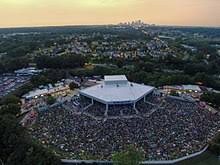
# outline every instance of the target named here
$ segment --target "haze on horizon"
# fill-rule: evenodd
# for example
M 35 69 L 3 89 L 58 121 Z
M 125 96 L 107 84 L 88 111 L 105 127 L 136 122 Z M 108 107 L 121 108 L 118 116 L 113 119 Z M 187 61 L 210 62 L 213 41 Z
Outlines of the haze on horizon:
M 61 0 L 0 0 L 0 27 L 11 27 L 34 26 L 67 25 L 89 25 L 112 24 L 140 19 L 147 23 L 152 23 L 162 25 L 200 26 L 215 26 L 220 27 L 220 0 Z

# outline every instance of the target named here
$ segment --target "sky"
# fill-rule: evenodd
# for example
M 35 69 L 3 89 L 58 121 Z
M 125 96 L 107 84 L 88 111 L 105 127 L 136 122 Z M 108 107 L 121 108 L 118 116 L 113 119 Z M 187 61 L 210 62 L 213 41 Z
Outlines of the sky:
M 91 25 L 114 24 L 140 19 L 147 23 L 161 25 L 199 26 L 215 26 L 220 27 L 220 0 L 0 0 L 0 28 L 7 27 L 39 26 L 74 25 Z

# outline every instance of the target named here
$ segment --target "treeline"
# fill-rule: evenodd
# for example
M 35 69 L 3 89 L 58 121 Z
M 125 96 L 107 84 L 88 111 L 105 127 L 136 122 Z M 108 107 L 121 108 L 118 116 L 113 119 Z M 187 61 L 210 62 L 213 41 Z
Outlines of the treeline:
M 19 120 L 16 116 L 20 111 L 20 107 L 19 98 L 16 98 L 16 96 L 7 96 L 7 97 L 2 100 L 1 99 L 0 116 L 0 162 L 6 165 L 31 165 L 29 164 L 36 165 L 51 165 L 49 164 L 57 165 L 61 164 L 61 160 L 50 151 L 46 149 L 42 146 L 36 142 L 32 141 L 31 139 L 24 128 L 19 124 Z
M 184 60 L 180 57 L 167 56 L 167 57 L 156 59 L 154 59 L 148 56 L 136 59 L 126 59 L 116 58 L 110 59 L 106 57 L 99 57 L 91 60 L 95 63 L 100 63 L 113 64 L 117 65 L 119 68 L 125 66 L 130 65 L 134 65 L 137 72 L 138 70 L 141 71 L 151 72 L 156 71 L 161 72 L 166 69 L 173 70 L 177 70 L 181 71 L 186 74 L 191 76 L 196 74 L 199 72 L 209 74 L 220 74 L 220 58 L 216 56 L 212 56 L 208 61 L 204 60 L 206 57 L 196 59 Z
M 30 59 L 26 57 L 13 57 L 15 58 L 0 59 L 0 73 L 4 73 L 11 72 L 15 70 L 27 67 L 29 65 Z
M 157 87 L 165 85 L 172 85 L 193 84 L 200 84 L 206 86 L 211 87 L 215 89 L 220 89 L 220 81 L 212 76 L 206 75 L 208 74 L 198 72 L 198 73 L 192 76 L 187 74 L 181 73 L 166 73 L 159 71 L 152 71 L 152 68 L 147 66 L 143 69 L 136 69 L 133 67 L 128 68 L 128 67 L 119 68 L 115 66 L 110 66 L 106 65 L 108 66 L 96 66 L 92 69 L 83 69 L 71 70 L 70 72 L 72 76 L 92 76 L 99 75 L 103 76 L 105 75 L 126 74 L 129 79 L 129 80 L 140 83 L 143 83 Z
M 59 42 L 57 41 L 61 40 L 59 35 L 58 34 L 42 33 L 28 33 L 27 31 L 27 34 L 21 35 L 16 35 L 8 36 L 7 38 L 3 38 L 1 44 L 0 49 L 0 53 L 7 53 L 6 57 L 20 57 L 25 56 L 28 54 L 26 53 L 31 53 L 35 50 L 37 50 L 40 48 L 48 47 L 53 45 L 55 41 L 56 42 Z M 13 31 L 14 30 L 10 31 L 13 32 Z
M 64 55 L 62 56 L 57 56 L 53 57 L 49 56 L 40 56 L 35 59 L 35 63 L 36 62 L 38 67 L 40 68 L 44 68 L 61 69 L 70 69 L 79 67 L 83 67 L 86 61 L 86 58 L 84 56 L 78 55 Z
M 73 71 L 73 75 L 94 75 L 117 74 L 126 74 L 130 80 L 141 83 L 143 83 L 155 86 L 171 85 L 192 84 L 198 84 L 202 85 L 216 89 L 220 89 L 220 80 L 214 76 L 220 74 L 220 60 L 213 61 L 208 64 L 201 62 L 194 62 L 185 60 L 185 61 L 177 57 L 168 57 L 164 59 L 154 59 L 147 57 L 141 59 L 137 59 L 129 60 L 131 59 L 123 60 L 117 58 L 109 60 L 104 57 L 92 61 L 98 63 L 106 63 L 106 65 L 96 65 L 93 70 L 85 70 Z
M 12 57 L 14 58 L 9 57 L 1 58 L 0 61 L 0 73 L 3 73 L 12 72 L 15 70 L 23 68 L 28 67 L 30 63 L 36 63 L 38 68 L 43 69 L 47 68 L 56 69 L 72 69 L 80 67 L 83 67 L 87 60 L 84 56 L 78 55 L 66 55 L 53 57 L 44 55 L 46 56 L 41 56 L 37 57 L 34 60 L 26 56 L 18 57 Z
M 220 93 L 208 92 L 206 93 L 205 93 L 201 96 L 201 100 L 209 103 L 213 104 L 213 106 L 220 107 Z
M 149 84 L 156 86 L 176 84 L 191 84 L 202 83 L 203 85 L 217 89 L 220 89 L 220 80 L 214 76 L 220 74 L 220 60 L 216 60 L 211 62 L 207 64 L 203 62 L 196 62 L 184 61 L 178 58 L 169 57 L 163 60 L 157 60 L 149 58 L 145 58 L 138 60 L 123 60 L 119 58 L 109 60 L 109 59 L 102 58 L 94 62 L 114 64 L 110 67 L 106 67 L 103 65 L 97 66 L 92 70 L 86 70 L 80 69 L 78 73 L 73 73 L 73 75 L 79 75 L 81 74 L 85 76 L 93 75 L 116 74 L 127 74 L 131 80 L 138 82 Z M 65 55 L 63 56 L 55 56 L 57 57 L 43 56 L 37 57 L 35 60 L 39 68 L 52 68 L 51 72 L 56 75 L 62 73 L 66 72 L 61 69 L 70 69 L 82 68 L 87 61 L 88 63 L 88 59 L 83 56 L 77 55 Z M 0 61 L 0 71 L 1 73 L 12 71 L 20 68 L 27 67 L 30 60 L 25 57 L 20 58 L 11 58 L 7 60 Z M 40 77 L 37 81 L 43 81 L 48 82 L 45 77 Z M 178 71 L 180 72 L 166 72 L 166 70 Z M 54 69 L 56 70 L 57 74 L 53 73 Z M 52 80 L 54 76 L 50 76 Z M 49 74 L 49 72 L 46 73 Z

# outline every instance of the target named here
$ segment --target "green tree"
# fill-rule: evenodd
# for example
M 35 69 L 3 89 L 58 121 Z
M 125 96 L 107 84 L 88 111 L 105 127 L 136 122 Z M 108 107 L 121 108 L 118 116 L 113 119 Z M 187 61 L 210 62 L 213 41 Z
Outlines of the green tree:
M 213 154 L 218 155 L 220 154 L 220 134 L 218 134 L 213 140 L 209 142 L 209 152 L 210 150 Z
M 10 114 L 6 114 L 2 115 L 1 113 L 0 118 L 0 152 L 0 157 L 2 162 L 6 164 L 15 165 L 19 164 L 20 165 L 49 165 L 51 164 L 56 165 L 60 165 L 61 163 L 60 159 L 47 149 L 46 149 L 39 144 L 32 141 L 28 136 L 25 129 L 17 122 L 19 122 L 15 116 Z
M 77 55 L 73 55 L 69 54 L 68 55 L 58 56 L 53 57 L 47 56 L 40 56 L 35 59 L 35 63 L 36 62 L 38 67 L 40 68 L 44 68 L 61 69 L 67 69 L 81 67 L 86 63 L 86 60 L 84 56 Z
M 14 91 L 13 90 L 13 95 L 18 96 L 16 97 L 21 97 L 25 94 L 34 89 L 35 86 L 30 82 L 28 83 L 27 83 L 22 86 L 18 88 Z
M 72 81 L 69 85 L 70 89 L 73 90 L 80 87 L 79 86 L 79 85 L 73 82 Z
M 49 79 L 44 75 L 40 74 L 42 75 L 33 76 L 31 79 L 31 83 L 35 86 L 36 86 L 36 87 L 41 85 L 45 85 L 49 83 L 51 83 L 50 79 Z
M 138 149 L 134 146 L 133 145 L 129 145 L 125 151 L 119 152 L 114 153 L 112 157 L 113 163 L 113 165 L 139 165 L 141 161 L 145 160 L 144 159 L 144 154 L 143 150 Z
M 20 102 L 20 98 L 19 98 L 14 95 L 8 95 L 4 97 L 3 97 L 1 101 L 0 102 L 1 105 L 15 104 L 19 104 Z
M 120 68 L 122 68 L 124 64 L 124 60 L 122 59 L 117 59 L 116 61 L 116 65 Z
M 4 105 L 0 107 L 0 115 L 8 114 L 17 115 L 20 111 L 20 106 L 17 104 L 7 104 L 9 105 Z
M 105 66 L 107 67 L 103 66 L 95 66 L 94 71 L 93 69 L 93 74 L 96 75 L 108 75 L 112 73 L 112 68 Z
M 56 157 L 53 153 L 46 149 L 42 148 L 42 146 L 37 143 L 35 143 L 26 139 L 26 142 L 22 141 L 17 147 L 9 156 L 7 160 L 7 164 L 14 165 L 20 164 L 21 165 L 31 165 L 29 164 L 36 165 L 52 165 L 50 164 L 56 165 L 60 165 L 61 163 L 58 157 Z
M 48 96 L 47 99 L 47 104 L 50 105 L 54 104 L 56 102 L 56 98 L 52 96 Z
M 24 137 L 24 130 L 18 123 L 17 119 L 12 115 L 0 115 L 0 148 L 1 152 L 0 153 L 0 158 L 4 161 L 2 162 L 6 162 L 9 155 L 15 150 L 17 145 L 21 143 L 21 139 L 25 138 Z
M 214 104 L 212 105 L 220 106 L 220 94 L 218 93 L 206 92 L 208 93 L 204 93 L 201 97 L 201 100 L 207 102 Z

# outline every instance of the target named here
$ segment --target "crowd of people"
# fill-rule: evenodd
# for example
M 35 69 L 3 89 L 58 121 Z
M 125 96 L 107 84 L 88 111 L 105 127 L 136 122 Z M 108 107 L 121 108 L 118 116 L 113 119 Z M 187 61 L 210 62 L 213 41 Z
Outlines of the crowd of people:
M 207 145 L 208 141 L 214 137 L 220 128 L 220 116 L 205 109 L 200 109 L 197 103 L 186 102 L 169 98 L 160 99 L 148 98 L 148 102 L 151 99 L 157 103 L 159 102 L 160 107 L 156 109 L 150 115 L 144 116 L 137 116 L 133 118 L 124 118 L 110 119 L 96 120 L 83 113 L 76 114 L 73 110 L 68 110 L 61 107 L 52 111 L 40 112 L 35 126 L 29 130 L 33 137 L 40 140 L 44 145 L 51 145 L 58 148 L 64 152 L 72 154 L 71 158 L 80 159 L 82 154 L 87 154 L 95 156 L 100 160 L 110 160 L 113 152 L 124 150 L 127 145 L 132 144 L 144 150 L 146 159 L 149 160 L 168 160 L 177 158 L 191 154 L 201 150 Z M 136 105 L 141 113 L 152 111 L 156 105 L 147 104 L 143 102 Z
M 108 111 L 108 115 L 111 116 L 131 116 L 136 114 L 136 112 L 133 108 L 133 105 L 131 104 L 127 104 L 129 105 L 110 105 Z
M 136 105 L 136 109 L 138 110 L 139 114 L 141 114 L 145 116 L 146 115 L 151 114 L 156 108 L 157 110 L 157 106 L 155 105 L 150 104 L 145 102 L 141 100 L 142 101 L 139 101 Z
M 94 104 L 86 109 L 85 112 L 89 113 L 97 117 L 104 117 L 105 115 L 106 108 L 104 104 L 96 102 L 94 102 Z
M 69 102 L 66 103 L 65 107 L 69 106 L 68 107 L 67 109 L 71 109 L 82 113 L 92 115 L 93 117 L 98 119 L 103 118 L 128 117 L 132 118 L 133 117 L 137 117 L 137 115 L 147 115 L 151 114 L 154 110 L 158 108 L 158 104 L 162 103 L 161 102 L 161 98 L 163 97 L 156 97 L 152 95 L 151 95 L 147 97 L 146 96 L 146 100 L 142 99 L 138 101 L 135 105 L 134 107 L 134 104 L 121 104 L 123 105 L 117 104 L 115 105 L 109 104 L 107 110 L 106 109 L 106 105 L 102 103 L 96 101 L 92 101 L 91 99 L 81 96 L 82 97 L 76 97 Z

